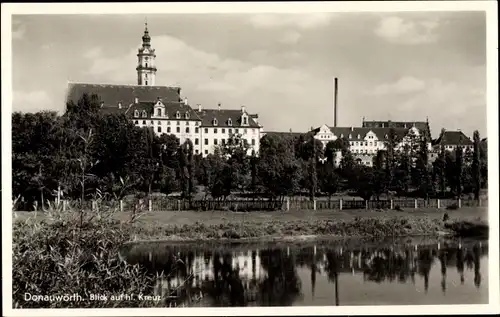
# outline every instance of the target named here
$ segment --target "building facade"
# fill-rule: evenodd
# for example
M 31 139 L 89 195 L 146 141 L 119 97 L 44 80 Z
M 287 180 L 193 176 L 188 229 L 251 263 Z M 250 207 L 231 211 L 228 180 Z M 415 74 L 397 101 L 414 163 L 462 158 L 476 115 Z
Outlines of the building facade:
M 394 131 L 396 140 L 395 151 L 402 151 L 406 145 L 414 145 L 421 137 L 425 137 L 426 132 L 421 130 L 414 125 L 409 126 L 408 128 L 400 127 L 381 127 L 377 126 L 371 127 L 331 127 L 324 125 L 311 131 L 315 139 L 321 141 L 324 147 L 331 141 L 339 139 L 345 139 L 349 144 L 350 151 L 357 160 L 363 164 L 369 166 L 373 166 L 373 158 L 379 150 L 386 150 L 391 128 Z M 426 138 L 426 142 L 428 150 L 432 150 L 432 144 L 430 138 Z M 336 165 L 340 161 L 341 157 L 338 152 L 336 159 Z
M 156 86 L 156 57 L 155 50 L 151 45 L 151 38 L 146 24 L 142 40 L 142 46 L 138 49 L 137 80 L 137 85 L 92 84 L 86 83 L 72 83 L 68 85 L 67 101 L 76 103 L 84 94 L 91 95 L 95 94 L 99 97 L 102 113 L 125 114 L 138 127 L 152 128 L 157 135 L 168 134 L 174 135 L 179 139 L 181 144 L 189 140 L 193 143 L 193 152 L 204 156 L 214 153 L 216 147 L 223 145 L 229 140 L 237 136 L 248 145 L 248 155 L 259 151 L 261 126 L 258 122 L 258 115 L 248 113 L 245 106 L 238 110 L 232 109 L 221 109 L 220 103 L 216 109 L 202 109 L 200 104 L 196 110 L 192 108 L 187 99 L 182 97 L 180 87 Z
M 443 131 L 439 137 L 433 143 L 433 149 L 435 152 L 439 152 L 443 146 L 445 151 L 449 151 L 451 152 L 456 151 L 457 147 L 461 147 L 465 151 L 469 150 L 473 150 L 473 141 L 462 132 L 463 131 L 457 130 L 459 131 Z

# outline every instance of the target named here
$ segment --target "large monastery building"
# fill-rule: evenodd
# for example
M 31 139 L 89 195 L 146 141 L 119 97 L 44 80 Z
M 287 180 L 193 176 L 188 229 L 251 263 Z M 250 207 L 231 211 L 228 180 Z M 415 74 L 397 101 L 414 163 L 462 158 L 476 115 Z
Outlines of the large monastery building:
M 97 95 L 101 104 L 101 109 L 104 113 L 123 114 L 130 118 L 137 127 L 151 127 L 158 136 L 164 134 L 171 134 L 179 138 L 181 144 L 190 139 L 194 146 L 194 153 L 205 156 L 214 152 L 215 148 L 220 145 L 224 145 L 232 136 L 238 136 L 249 146 L 248 155 L 254 151 L 258 153 L 262 128 L 258 121 L 258 115 L 248 113 L 244 105 L 239 109 L 222 109 L 221 104 L 214 109 L 205 109 L 198 105 L 194 108 L 188 103 L 188 99 L 181 96 L 181 87 L 156 86 L 156 56 L 155 51 L 151 46 L 151 38 L 146 24 L 142 41 L 142 46 L 138 49 L 136 70 L 137 74 L 137 84 L 133 85 L 100 84 L 84 83 L 70 83 L 68 89 L 67 100 L 76 103 L 84 94 L 91 95 Z

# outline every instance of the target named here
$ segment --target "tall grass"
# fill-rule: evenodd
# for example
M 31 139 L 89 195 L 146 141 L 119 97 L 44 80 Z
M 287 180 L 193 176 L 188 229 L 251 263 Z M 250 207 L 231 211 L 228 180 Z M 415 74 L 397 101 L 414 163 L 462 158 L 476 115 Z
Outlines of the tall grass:
M 64 213 L 54 207 L 48 211 L 49 217 L 41 221 L 35 221 L 29 218 L 25 221 L 15 222 L 13 226 L 13 308 L 69 308 L 140 307 L 152 307 L 165 304 L 157 300 L 140 299 L 139 294 L 154 295 L 154 289 L 159 277 L 147 273 L 145 269 L 138 265 L 131 265 L 119 256 L 119 249 L 125 242 L 130 240 L 130 225 L 133 219 L 123 222 L 113 220 L 103 212 L 82 218 L 79 212 Z M 28 295 L 54 296 L 73 295 L 72 300 L 58 300 L 54 298 L 44 301 L 31 301 Z M 135 297 L 121 300 L 111 300 L 111 296 L 119 296 L 123 294 L 129 294 Z M 92 295 L 106 295 L 108 300 L 91 300 Z

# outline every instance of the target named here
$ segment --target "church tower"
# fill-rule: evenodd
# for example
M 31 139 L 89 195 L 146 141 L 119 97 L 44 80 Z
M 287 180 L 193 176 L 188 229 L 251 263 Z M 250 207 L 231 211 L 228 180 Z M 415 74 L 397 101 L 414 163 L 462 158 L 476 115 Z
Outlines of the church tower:
M 146 22 L 145 27 L 144 34 L 142 38 L 143 41 L 142 46 L 138 51 L 138 58 L 137 75 L 138 85 L 143 86 L 154 86 L 155 84 L 156 71 L 157 71 L 155 64 L 155 50 L 151 48 L 150 42 L 151 40 L 147 26 Z

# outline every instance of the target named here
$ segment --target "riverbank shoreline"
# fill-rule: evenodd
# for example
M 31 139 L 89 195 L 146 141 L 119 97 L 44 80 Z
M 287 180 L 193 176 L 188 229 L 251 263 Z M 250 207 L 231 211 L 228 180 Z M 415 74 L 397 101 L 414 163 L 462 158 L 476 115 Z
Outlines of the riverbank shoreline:
M 288 242 L 324 239 L 401 237 L 406 236 L 462 236 L 479 236 L 486 237 L 489 229 L 487 219 L 487 208 L 463 208 L 458 210 L 422 209 L 401 211 L 387 210 L 310 211 L 270 212 L 254 212 L 248 213 L 225 211 L 197 212 L 190 211 L 174 212 L 145 212 L 138 214 L 135 220 L 131 222 L 131 214 L 115 212 L 103 216 L 115 225 L 123 227 L 130 237 L 130 242 L 139 242 L 168 241 L 173 243 L 222 242 L 254 243 L 259 242 Z M 52 222 L 51 217 L 46 213 L 25 212 L 15 214 L 14 222 L 25 221 L 41 221 Z M 77 211 L 57 215 L 63 218 L 78 216 Z

